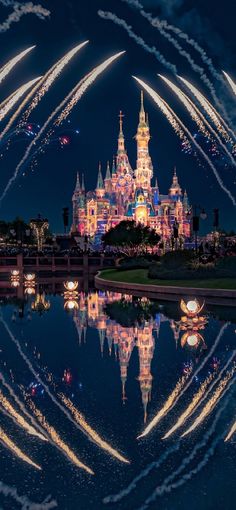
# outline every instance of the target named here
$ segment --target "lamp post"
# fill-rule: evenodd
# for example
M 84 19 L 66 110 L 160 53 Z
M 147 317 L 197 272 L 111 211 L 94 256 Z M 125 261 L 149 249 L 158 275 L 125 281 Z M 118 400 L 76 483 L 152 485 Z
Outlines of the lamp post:
M 207 217 L 207 215 L 204 208 L 203 208 L 199 205 L 194 205 L 193 208 L 192 227 L 194 234 L 195 248 L 196 254 L 198 250 L 198 235 L 200 228 L 200 219 L 204 221 Z

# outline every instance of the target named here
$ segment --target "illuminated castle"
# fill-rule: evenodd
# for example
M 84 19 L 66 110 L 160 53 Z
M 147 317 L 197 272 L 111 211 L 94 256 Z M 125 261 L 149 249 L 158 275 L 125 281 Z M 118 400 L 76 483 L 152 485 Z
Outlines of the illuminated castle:
M 172 238 L 174 229 L 177 225 L 179 238 L 183 240 L 190 237 L 190 223 L 188 198 L 186 192 L 182 193 L 175 170 L 173 180 L 167 195 L 160 194 L 157 179 L 154 186 L 152 185 L 153 175 L 153 166 L 149 151 L 150 132 L 149 128 L 148 117 L 144 110 L 143 93 L 141 93 L 141 106 L 139 116 L 139 122 L 135 139 L 137 143 L 137 157 L 136 168 L 133 172 L 126 150 L 123 129 L 123 116 L 120 112 L 120 127 L 118 139 L 118 147 L 116 159 L 113 159 L 113 164 L 111 169 L 108 161 L 105 178 L 103 178 L 100 163 L 98 171 L 97 185 L 95 191 L 85 192 L 84 177 L 81 182 L 78 173 L 76 185 L 72 200 L 73 206 L 73 216 L 72 233 L 90 237 L 99 236 L 122 221 L 130 219 L 155 229 L 164 240 Z

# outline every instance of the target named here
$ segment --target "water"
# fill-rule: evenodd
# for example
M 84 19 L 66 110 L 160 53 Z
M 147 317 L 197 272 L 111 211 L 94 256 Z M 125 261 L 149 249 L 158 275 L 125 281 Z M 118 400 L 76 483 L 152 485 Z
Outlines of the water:
M 188 333 L 180 329 L 179 320 L 183 315 L 178 304 L 152 302 L 118 294 L 92 291 L 87 294 L 80 293 L 74 304 L 70 294 L 69 307 L 76 307 L 68 311 L 63 295 L 46 295 L 45 299 L 50 305 L 49 311 L 33 311 L 36 295 L 29 296 L 23 307 L 21 301 L 1 303 L 2 316 L 9 330 L 0 321 L 1 341 L 1 373 L 22 402 L 26 399 L 28 412 L 32 402 L 84 465 L 94 471 L 94 476 L 76 466 L 55 446 L 27 433 L 2 412 L 0 426 L 23 452 L 43 469 L 39 472 L 1 445 L 1 482 L 16 489 L 19 496 L 26 496 L 32 502 L 42 503 L 49 494 L 60 510 L 139 509 L 156 488 L 181 465 L 184 458 L 189 456 L 199 442 L 205 443 L 170 483 L 177 482 L 196 468 L 210 450 L 213 441 L 219 439 L 213 454 L 202 468 L 182 485 L 156 497 L 156 502 L 146 505 L 149 509 L 174 510 L 198 510 L 230 510 L 235 507 L 236 487 L 235 435 L 227 444 L 219 437 L 228 432 L 236 417 L 233 377 L 231 386 L 209 415 L 197 429 L 179 442 L 180 436 L 190 426 L 217 388 L 217 384 L 190 419 L 168 439 L 162 440 L 163 435 L 173 426 L 207 377 L 215 381 L 236 348 L 234 311 L 227 308 L 204 309 L 201 313 L 206 319 L 206 323 L 194 325 L 195 330 Z M 184 388 L 202 363 L 202 368 L 177 403 L 144 438 L 136 439 L 165 404 L 179 379 L 185 378 Z M 104 503 L 105 497 L 119 493 L 153 461 L 158 461 L 171 447 L 176 447 L 159 465 L 139 480 L 133 490 L 115 503 Z M 52 399 L 63 405 L 58 394 L 66 396 L 86 420 L 78 429 Z M 0 494 L 0 507 L 4 509 L 37 508 L 16 501 L 13 497 Z M 19 408 L 5 387 L 1 385 L 1 390 L 19 412 Z M 219 380 L 223 380 L 227 371 L 233 369 L 233 358 Z M 222 335 L 213 351 L 213 345 L 221 330 Z M 95 430 L 99 438 L 90 440 Z M 114 457 L 117 453 L 121 455 L 121 460 Z M 114 449 L 107 452 L 107 444 Z M 51 396 L 45 390 L 45 384 L 49 389 Z M 106 441 L 105 447 L 99 439 Z M 23 356 L 27 356 L 28 366 Z

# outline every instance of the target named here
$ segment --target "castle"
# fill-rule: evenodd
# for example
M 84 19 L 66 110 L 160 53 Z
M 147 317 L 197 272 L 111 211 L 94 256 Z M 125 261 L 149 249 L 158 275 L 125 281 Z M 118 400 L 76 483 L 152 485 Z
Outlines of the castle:
M 101 165 L 99 165 L 96 190 L 85 192 L 84 176 L 81 183 L 78 175 L 72 200 L 73 206 L 73 221 L 71 232 L 78 235 L 91 237 L 100 236 L 123 220 L 132 220 L 155 229 L 165 242 L 176 237 L 184 244 L 185 239 L 189 238 L 191 234 L 191 225 L 190 210 L 186 191 L 182 192 L 175 169 L 171 186 L 167 195 L 160 194 L 157 179 L 152 186 L 153 174 L 153 166 L 149 151 L 150 132 L 148 118 L 144 110 L 143 93 L 141 91 L 141 105 L 137 133 L 135 137 L 137 145 L 137 159 L 135 171 L 131 167 L 125 146 L 125 141 L 123 131 L 123 116 L 120 111 L 117 156 L 113 161 L 111 170 L 108 161 L 105 178 L 102 177 Z

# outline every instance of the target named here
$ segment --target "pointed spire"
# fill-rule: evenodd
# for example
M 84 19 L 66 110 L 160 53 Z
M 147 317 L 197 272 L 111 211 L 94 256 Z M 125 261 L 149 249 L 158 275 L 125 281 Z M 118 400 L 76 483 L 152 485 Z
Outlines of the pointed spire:
M 141 103 L 139 117 L 139 125 L 142 126 L 146 126 L 146 116 L 144 108 L 143 92 L 141 89 Z
M 119 133 L 119 137 L 123 137 L 124 136 L 123 133 L 123 118 L 124 116 L 121 110 L 119 113 L 119 127 L 120 125 Z
M 104 189 L 104 185 L 103 180 L 101 169 L 101 162 L 99 162 L 98 176 L 97 181 L 97 189 Z
M 115 160 L 115 156 L 113 156 L 112 171 L 112 175 L 113 177 L 116 173 L 116 167 Z
M 105 180 L 109 180 L 111 179 L 110 164 L 108 160 L 107 162 L 107 166 Z
M 77 172 L 76 184 L 75 191 L 78 192 L 81 190 L 80 183 L 79 173 Z

